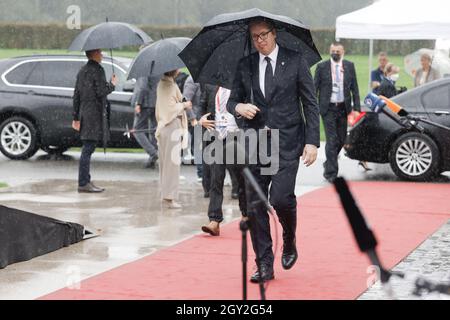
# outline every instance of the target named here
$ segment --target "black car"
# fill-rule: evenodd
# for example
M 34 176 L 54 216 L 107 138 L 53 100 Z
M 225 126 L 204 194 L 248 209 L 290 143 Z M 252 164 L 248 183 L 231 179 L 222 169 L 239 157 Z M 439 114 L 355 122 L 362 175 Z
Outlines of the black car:
M 420 126 L 425 129 L 423 133 L 417 130 L 409 130 L 382 113 L 376 113 L 364 110 L 359 120 L 349 130 L 345 148 L 347 156 L 353 159 L 378 163 L 389 163 L 395 174 L 402 179 L 417 181 L 427 181 L 431 180 L 441 173 L 450 170 L 450 131 L 420 122 Z M 450 128 L 450 78 L 446 78 L 434 81 L 396 96 L 391 99 L 412 115 L 417 116 Z
M 40 148 L 48 152 L 62 153 L 71 147 L 81 146 L 79 135 L 72 127 L 72 98 L 77 74 L 80 69 L 87 61 L 86 56 L 74 55 L 34 55 L 0 60 L 0 151 L 7 157 L 11 159 L 26 159 L 32 157 Z M 108 147 L 133 148 L 139 147 L 134 139 L 129 139 L 123 134 L 126 127 L 132 127 L 134 110 L 130 105 L 133 84 L 125 79 L 131 60 L 126 58 L 113 59 L 105 57 L 102 63 L 108 80 L 112 73 L 112 63 L 119 81 L 115 91 L 108 96 L 111 106 L 111 140 Z

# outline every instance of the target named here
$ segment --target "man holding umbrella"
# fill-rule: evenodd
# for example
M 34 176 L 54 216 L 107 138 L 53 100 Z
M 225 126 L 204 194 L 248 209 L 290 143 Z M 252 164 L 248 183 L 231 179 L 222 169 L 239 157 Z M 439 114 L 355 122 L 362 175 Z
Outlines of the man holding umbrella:
M 249 30 L 253 45 L 257 52 L 245 57 L 239 62 L 227 108 L 235 117 L 243 119 L 242 124 L 244 129 L 266 130 L 269 136 L 273 130 L 279 132 L 279 170 L 268 175 L 264 175 L 262 170 L 263 166 L 258 159 L 258 164 L 249 166 L 263 192 L 270 195 L 270 202 L 276 211 L 283 229 L 283 240 L 282 265 L 284 269 L 291 269 L 297 260 L 296 238 L 297 210 L 296 196 L 294 192 L 300 157 L 302 157 L 305 165 L 309 166 L 314 163 L 320 143 L 319 124 L 319 111 L 316 99 L 314 85 L 308 64 L 301 53 L 288 49 L 277 44 L 277 32 L 274 25 L 270 19 L 256 18 L 249 23 Z M 256 271 L 251 278 L 252 282 L 266 281 L 274 278 L 273 264 L 274 259 L 268 214 L 264 205 L 257 205 L 249 209 L 248 216 L 252 215 L 251 224 L 252 243 L 260 263 L 260 271 Z M 255 193 L 247 189 L 248 205 L 258 200 Z
M 75 130 L 80 132 L 80 137 L 83 145 L 80 158 L 79 169 L 78 192 L 83 193 L 94 193 L 103 192 L 105 189 L 96 187 L 91 181 L 90 170 L 90 164 L 91 156 L 95 150 L 98 142 L 106 139 L 109 135 L 109 127 L 104 123 L 108 123 L 105 118 L 109 118 L 107 103 L 107 96 L 114 90 L 117 83 L 117 77 L 113 75 L 109 84 L 106 80 L 105 72 L 101 64 L 103 56 L 100 49 L 86 51 L 86 55 L 89 59 L 86 65 L 82 67 L 78 74 L 73 99 L 73 121 L 72 126 Z

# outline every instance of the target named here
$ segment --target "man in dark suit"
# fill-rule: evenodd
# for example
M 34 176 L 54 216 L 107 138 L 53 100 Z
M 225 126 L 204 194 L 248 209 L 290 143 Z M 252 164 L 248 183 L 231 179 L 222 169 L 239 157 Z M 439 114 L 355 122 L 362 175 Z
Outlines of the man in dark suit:
M 161 77 L 159 76 L 150 76 L 146 77 L 142 77 L 137 80 L 131 101 L 131 104 L 135 111 L 133 127 L 134 130 L 148 130 L 150 125 L 150 129 L 148 134 L 145 132 L 137 132 L 132 134 L 141 147 L 146 151 L 149 156 L 149 158 L 145 166 L 147 168 L 155 168 L 156 162 L 158 158 L 158 151 L 157 142 L 155 136 L 156 128 L 157 126 L 155 114 L 156 98 L 156 89 Z
M 270 202 L 276 211 L 283 229 L 283 240 L 282 265 L 284 269 L 291 269 L 298 257 L 296 246 L 297 204 L 294 190 L 301 156 L 308 167 L 316 160 L 318 147 L 320 143 L 319 114 L 313 80 L 308 66 L 301 53 L 295 52 L 279 46 L 276 41 L 276 31 L 270 20 L 255 20 L 248 26 L 257 52 L 240 60 L 228 104 L 228 111 L 240 119 L 240 125 L 244 130 L 255 129 L 270 135 L 279 135 L 278 148 L 278 170 L 267 175 L 263 172 L 264 166 L 260 158 L 256 165 L 250 165 L 250 169 L 266 195 L 270 194 Z M 263 205 L 252 205 L 257 198 L 255 193 L 247 186 L 248 211 L 253 247 L 261 266 L 261 275 L 257 270 L 251 278 L 251 282 L 258 282 L 261 277 L 265 282 L 274 278 L 273 268 L 274 258 L 268 213 Z
M 319 100 L 320 113 L 322 117 L 325 129 L 326 137 L 326 161 L 324 164 L 324 178 L 329 181 L 334 180 L 338 174 L 338 156 L 345 143 L 347 132 L 347 116 L 353 109 L 357 116 L 360 111 L 360 98 L 354 63 L 343 59 L 344 53 L 344 48 L 342 44 L 338 43 L 333 43 L 330 48 L 331 59 L 318 64 L 315 73 L 315 85 Z
M 86 51 L 86 55 L 89 59 L 86 65 L 81 68 L 77 76 L 73 99 L 73 119 L 72 126 L 75 130 L 80 132 L 80 137 L 83 145 L 80 158 L 79 169 L 78 192 L 83 193 L 93 193 L 105 191 L 104 189 L 96 187 L 91 181 L 90 170 L 90 164 L 91 156 L 95 149 L 98 142 L 109 138 L 109 126 L 107 124 L 109 116 L 107 110 L 107 95 L 114 91 L 117 79 L 114 74 L 109 84 L 106 80 L 105 72 L 103 68 L 100 64 L 103 57 L 101 50 L 96 50 Z
M 210 234 L 216 236 L 220 235 L 220 224 L 223 220 L 223 210 L 222 212 L 224 182 L 227 168 L 232 181 L 232 199 L 239 199 L 239 205 L 242 215 L 246 217 L 246 203 L 244 179 L 241 173 L 243 166 L 236 163 L 227 163 L 226 160 L 227 153 L 234 144 L 236 135 L 230 134 L 239 130 L 233 115 L 229 114 L 226 107 L 230 91 L 227 89 L 217 86 L 208 84 L 203 84 L 200 102 L 200 112 L 204 115 L 199 119 L 199 124 L 208 131 L 203 134 L 207 137 L 203 141 L 203 150 L 205 150 L 205 156 L 208 157 L 208 148 L 212 148 L 213 142 L 217 148 L 212 151 L 217 152 L 221 151 L 222 157 L 216 161 L 210 161 L 206 158 L 203 164 L 204 179 L 203 184 L 205 192 L 209 194 L 210 200 L 208 208 L 208 212 L 209 224 L 202 226 L 202 231 Z

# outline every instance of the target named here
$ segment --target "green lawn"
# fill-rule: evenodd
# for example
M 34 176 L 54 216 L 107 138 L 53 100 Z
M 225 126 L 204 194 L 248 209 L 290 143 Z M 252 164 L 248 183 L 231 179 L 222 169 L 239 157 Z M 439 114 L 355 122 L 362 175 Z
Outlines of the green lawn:
M 5 183 L 1 182 L 0 182 L 0 188 L 5 188 L 9 186 Z
M 368 56 L 358 55 L 347 55 L 345 58 L 355 63 L 361 100 L 367 95 L 368 91 L 369 69 L 368 60 Z M 0 59 L 18 56 L 37 54 L 77 54 L 77 52 L 69 52 L 65 50 L 29 49 L 0 49 Z M 390 61 L 401 68 L 400 78 L 396 86 L 404 86 L 409 89 L 413 87 L 413 81 L 412 77 L 405 73 L 403 69 L 403 56 L 390 56 Z M 137 51 L 113 51 L 113 55 L 116 56 L 127 57 L 132 58 L 136 56 Z M 325 141 L 325 137 L 322 124 L 321 125 L 321 139 Z M 377 57 L 374 55 L 373 68 L 376 68 L 377 64 Z M 109 152 L 118 152 L 124 150 L 112 149 L 108 149 Z M 324 59 L 328 59 L 328 54 L 321 55 Z M 315 67 L 314 66 L 311 70 L 314 76 Z M 140 150 L 126 150 L 133 152 L 137 152 Z M 109 55 L 109 51 L 104 51 L 105 54 Z

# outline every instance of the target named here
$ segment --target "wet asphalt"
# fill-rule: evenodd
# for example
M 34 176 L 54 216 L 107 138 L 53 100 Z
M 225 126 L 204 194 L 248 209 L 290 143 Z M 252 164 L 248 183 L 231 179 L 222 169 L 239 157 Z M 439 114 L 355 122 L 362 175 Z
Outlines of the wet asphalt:
M 40 150 L 32 159 L 24 161 L 12 161 L 0 154 L 0 182 L 8 183 L 9 187 L 0 189 L 0 204 L 67 221 L 79 223 L 97 231 L 99 236 L 29 261 L 11 265 L 0 271 L 0 299 L 34 299 L 87 278 L 140 258 L 181 241 L 201 232 L 199 227 L 208 221 L 206 213 L 209 200 L 204 198 L 201 183 L 197 181 L 195 165 L 182 165 L 180 184 L 180 200 L 184 210 L 172 210 L 162 209 L 160 205 L 158 183 L 159 175 L 157 169 L 145 169 L 144 164 L 147 158 L 145 154 L 125 153 L 108 153 L 96 152 L 93 157 L 91 173 L 94 182 L 98 185 L 106 188 L 106 192 L 99 194 L 77 194 L 77 179 L 79 152 L 70 151 L 61 157 L 49 156 Z M 373 170 L 367 173 L 353 160 L 348 159 L 342 154 L 340 158 L 340 173 L 349 180 L 382 181 L 398 181 L 388 165 L 369 164 Z M 323 146 L 317 162 L 308 169 L 301 165 L 297 179 L 296 194 L 301 195 L 318 188 L 329 185 L 322 177 L 322 165 L 325 159 Z M 230 178 L 226 177 L 224 207 L 225 223 L 239 218 L 240 214 L 237 201 L 231 199 Z M 441 177 L 438 182 L 449 183 L 450 174 Z

